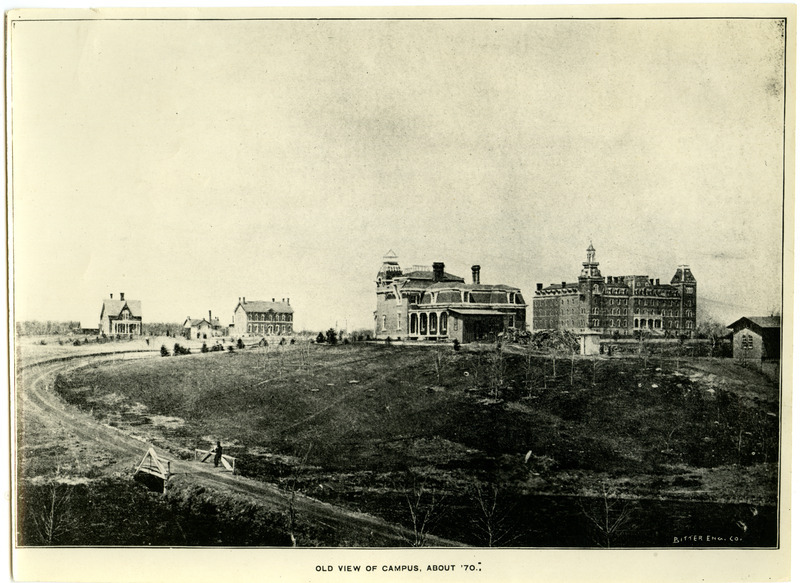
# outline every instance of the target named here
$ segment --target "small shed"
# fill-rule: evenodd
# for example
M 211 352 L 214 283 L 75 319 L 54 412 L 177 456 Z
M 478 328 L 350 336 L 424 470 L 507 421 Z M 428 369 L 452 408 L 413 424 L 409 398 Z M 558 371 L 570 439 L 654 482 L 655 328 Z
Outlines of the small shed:
M 86 335 L 99 335 L 100 331 L 100 328 L 98 324 L 91 321 L 82 320 L 80 324 L 80 333 Z
M 600 354 L 600 341 L 601 333 L 590 329 L 582 329 L 575 332 L 580 340 L 580 355 L 595 355 Z
M 733 329 L 733 359 L 744 361 L 753 361 L 776 360 L 780 359 L 781 343 L 781 316 L 752 316 L 741 318 L 726 327 Z

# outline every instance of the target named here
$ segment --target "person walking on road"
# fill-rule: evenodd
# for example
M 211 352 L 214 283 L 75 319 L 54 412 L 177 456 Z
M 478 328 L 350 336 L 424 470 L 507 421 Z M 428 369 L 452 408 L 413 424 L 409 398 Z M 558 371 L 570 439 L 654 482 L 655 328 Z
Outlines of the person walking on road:
M 214 451 L 214 467 L 218 467 L 220 463 L 222 455 L 222 447 L 219 440 L 217 443 L 216 447 Z

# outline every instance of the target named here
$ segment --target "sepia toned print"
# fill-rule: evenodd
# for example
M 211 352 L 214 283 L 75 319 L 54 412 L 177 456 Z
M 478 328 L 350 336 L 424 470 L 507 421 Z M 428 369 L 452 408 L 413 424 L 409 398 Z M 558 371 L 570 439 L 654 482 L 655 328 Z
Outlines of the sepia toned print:
M 8 105 L 13 341 L 13 548 L 18 579 L 106 580 L 103 566 L 79 572 L 35 557 L 80 557 L 109 546 L 120 562 L 160 546 L 182 565 L 193 550 L 235 554 L 250 576 L 264 568 L 301 581 L 354 576 L 513 580 L 538 563 L 537 579 L 566 565 L 568 577 L 609 561 L 633 578 L 643 572 L 634 552 L 647 550 L 651 569 L 667 559 L 675 573 L 726 553 L 747 553 L 746 573 L 717 570 L 719 578 L 780 577 L 788 563 L 788 459 L 790 358 L 793 203 L 793 10 L 720 7 L 712 13 L 587 8 L 581 17 L 553 9 L 160 11 L 21 11 L 8 14 Z

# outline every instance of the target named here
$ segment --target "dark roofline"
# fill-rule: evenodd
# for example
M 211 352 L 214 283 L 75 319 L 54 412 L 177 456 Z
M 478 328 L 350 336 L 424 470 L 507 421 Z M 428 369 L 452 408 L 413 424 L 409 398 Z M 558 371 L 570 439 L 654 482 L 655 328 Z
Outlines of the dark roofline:
M 761 329 L 781 329 L 781 318 L 777 316 L 744 316 L 725 327 L 732 329 L 736 327 L 741 321 L 746 321 Z M 776 320 L 774 321 L 768 321 L 770 320 Z

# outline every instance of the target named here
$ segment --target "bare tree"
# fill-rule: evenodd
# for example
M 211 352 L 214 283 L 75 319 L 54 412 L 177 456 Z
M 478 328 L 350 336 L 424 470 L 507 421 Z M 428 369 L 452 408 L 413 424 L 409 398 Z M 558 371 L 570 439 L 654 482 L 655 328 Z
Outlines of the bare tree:
M 37 534 L 44 545 L 51 546 L 59 543 L 64 535 L 73 529 L 74 521 L 71 510 L 71 491 L 69 485 L 61 483 L 60 463 L 56 468 L 54 477 L 48 484 L 46 488 L 47 493 L 43 504 L 33 511 L 33 520 Z
M 437 381 L 437 385 L 441 386 L 441 376 L 443 364 L 441 359 L 443 358 L 441 345 L 437 343 L 434 356 L 434 362 Z
M 512 520 L 515 505 L 507 503 L 506 497 L 502 495 L 501 488 L 496 484 L 483 484 L 476 482 L 470 489 L 469 495 L 472 501 L 476 504 L 478 512 L 471 522 L 475 528 L 478 536 L 487 546 L 492 547 L 507 544 L 513 540 L 513 530 L 514 524 Z
M 581 502 L 581 511 L 592 526 L 596 541 L 598 545 L 610 548 L 619 535 L 628 527 L 632 519 L 633 511 L 628 501 L 621 498 L 615 488 L 606 481 L 602 481 L 600 488 L 600 495 L 589 502 Z
M 507 364 L 501 346 L 498 346 L 498 348 L 490 353 L 488 370 L 490 387 L 492 396 L 496 401 L 499 397 L 500 391 L 503 387 L 505 381 L 506 369 Z
M 293 468 L 291 482 L 290 480 L 289 489 L 287 519 L 287 523 L 288 531 L 293 547 L 297 547 L 297 541 L 295 535 L 295 531 L 297 522 L 296 499 L 297 485 L 300 467 L 305 465 L 312 449 L 312 444 L 309 445 L 303 458 L 298 467 Z
M 528 397 L 532 397 L 532 392 L 534 381 L 535 360 L 534 359 L 534 350 L 532 345 L 529 344 L 524 347 L 524 382 L 528 392 Z
M 414 476 L 412 476 L 410 485 L 404 489 L 404 495 L 411 522 L 413 533 L 409 534 L 402 530 L 402 537 L 413 547 L 421 547 L 425 545 L 432 528 L 439 520 L 443 508 L 442 503 L 445 498 L 443 494 L 438 493 L 434 488 L 428 488 Z

